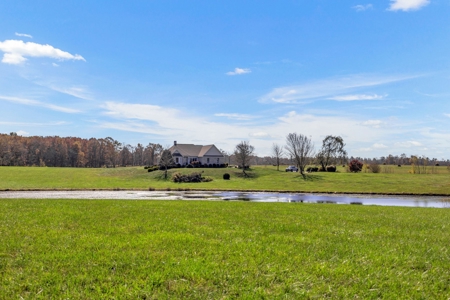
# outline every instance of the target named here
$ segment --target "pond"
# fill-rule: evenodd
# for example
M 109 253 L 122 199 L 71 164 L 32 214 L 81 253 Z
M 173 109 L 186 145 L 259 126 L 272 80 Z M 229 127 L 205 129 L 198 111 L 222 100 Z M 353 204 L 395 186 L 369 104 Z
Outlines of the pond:
M 450 196 L 394 196 L 374 195 L 348 194 L 318 194 L 296 193 L 276 193 L 254 192 L 232 192 L 210 191 L 0 191 L 0 198 L 20 198 L 43 199 L 106 199 L 129 200 L 201 200 L 234 201 L 269 202 L 302 203 L 325 203 L 342 204 L 365 205 L 397 206 L 414 207 L 427 207 L 450 208 Z

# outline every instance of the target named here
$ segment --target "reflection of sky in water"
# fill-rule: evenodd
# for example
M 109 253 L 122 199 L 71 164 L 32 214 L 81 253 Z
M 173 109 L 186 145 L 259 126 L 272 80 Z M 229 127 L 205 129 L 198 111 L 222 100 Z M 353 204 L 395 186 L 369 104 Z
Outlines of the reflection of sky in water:
M 321 203 L 354 204 L 392 206 L 425 207 L 450 208 L 450 197 L 434 196 L 398 196 L 366 195 L 354 194 L 350 195 L 336 194 L 307 194 L 285 193 L 243 192 L 225 192 L 203 191 L 191 191 L 187 192 L 179 191 L 0 191 L 0 198 L 19 198 L 42 199 L 105 199 L 128 200 L 194 200 L 198 199 L 211 200 L 228 200 L 241 201 L 264 202 L 286 202 Z
M 259 202 L 292 202 L 315 203 L 357 204 L 370 205 L 395 206 L 424 207 L 450 207 L 450 198 L 434 196 L 396 196 L 366 195 L 339 195 L 305 194 L 273 193 L 254 193 L 225 192 L 216 194 L 227 200 L 245 200 Z

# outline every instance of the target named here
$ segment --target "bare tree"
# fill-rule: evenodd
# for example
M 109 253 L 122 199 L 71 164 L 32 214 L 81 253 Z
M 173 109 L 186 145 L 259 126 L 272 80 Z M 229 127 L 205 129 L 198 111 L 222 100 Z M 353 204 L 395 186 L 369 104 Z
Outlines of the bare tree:
M 281 158 L 284 154 L 282 146 L 279 145 L 275 143 L 273 143 L 271 151 L 272 156 L 275 158 L 277 169 L 278 172 L 279 170 L 280 160 Z
M 305 168 L 307 164 L 309 159 L 312 155 L 314 149 L 314 145 L 310 138 L 306 137 L 305 135 L 294 133 L 289 133 L 286 138 L 286 144 L 285 148 L 289 154 L 293 159 L 295 163 L 303 177 L 305 176 Z
M 243 141 L 237 145 L 236 146 L 234 152 L 235 157 L 239 167 L 241 167 L 245 176 L 248 177 L 248 176 L 245 171 L 245 169 L 249 167 L 249 163 L 252 155 L 253 155 L 254 151 L 254 146 L 250 145 L 248 141 Z
M 169 168 L 173 165 L 174 165 L 174 161 L 171 152 L 168 150 L 166 149 L 162 151 L 161 157 L 159 163 L 160 167 L 163 167 L 164 169 L 164 178 L 167 179 L 167 172 Z
M 344 149 L 345 145 L 341 136 L 337 136 L 327 135 L 323 141 L 322 147 L 320 151 L 316 156 L 317 160 L 321 165 L 324 171 L 328 165 L 332 163 L 336 164 L 339 159 L 341 164 L 343 160 L 345 160 L 347 153 Z

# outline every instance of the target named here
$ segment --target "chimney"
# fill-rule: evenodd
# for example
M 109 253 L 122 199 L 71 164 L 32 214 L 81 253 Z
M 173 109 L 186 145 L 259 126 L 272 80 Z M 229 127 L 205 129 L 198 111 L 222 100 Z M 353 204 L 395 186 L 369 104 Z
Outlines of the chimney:
M 177 141 L 174 141 L 174 146 L 176 146 L 177 145 Z

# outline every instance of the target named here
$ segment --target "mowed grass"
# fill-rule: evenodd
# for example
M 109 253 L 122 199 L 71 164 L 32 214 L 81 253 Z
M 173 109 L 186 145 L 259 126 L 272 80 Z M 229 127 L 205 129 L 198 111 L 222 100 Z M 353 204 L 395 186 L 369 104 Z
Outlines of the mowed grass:
M 399 167 L 395 166 L 381 166 L 389 173 L 347 173 L 341 166 L 336 173 L 311 173 L 304 178 L 298 173 L 284 172 L 284 167 L 280 167 L 280 172 L 274 166 L 256 166 L 247 172 L 251 178 L 244 178 L 241 171 L 235 168 L 219 169 L 206 168 L 192 169 L 185 168 L 169 170 L 169 181 L 164 179 L 162 170 L 149 173 L 142 167 L 110 168 L 91 169 L 87 168 L 49 168 L 27 167 L 0 167 L 0 190 L 55 189 L 183 189 L 224 190 L 288 191 L 307 192 L 404 194 L 431 194 L 450 195 L 450 173 L 446 167 L 437 167 L 434 174 L 411 174 L 407 172 L 412 168 L 408 166 Z M 170 179 L 174 172 L 188 173 L 195 172 L 203 172 L 204 176 L 213 178 L 212 182 L 198 183 L 172 183 Z M 223 180 L 223 173 L 231 173 L 231 180 Z
M 448 299 L 450 295 L 450 210 L 446 209 L 307 204 L 194 201 L 32 200 L 4 200 L 0 201 L 0 299 L 297 299 L 301 298 L 420 299 Z

